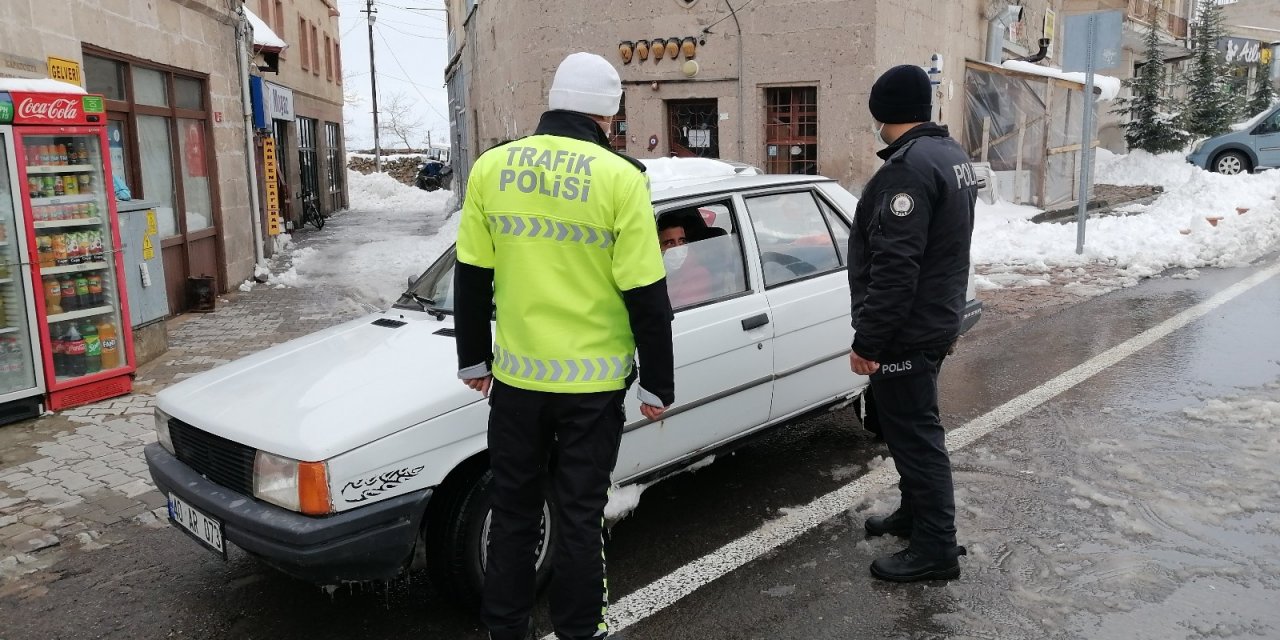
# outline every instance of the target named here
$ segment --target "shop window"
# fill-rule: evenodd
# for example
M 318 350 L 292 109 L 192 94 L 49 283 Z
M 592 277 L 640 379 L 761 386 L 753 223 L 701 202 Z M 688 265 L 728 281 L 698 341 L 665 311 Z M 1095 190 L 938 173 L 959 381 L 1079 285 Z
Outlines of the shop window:
M 341 152 L 342 136 L 340 123 L 325 122 L 325 140 L 326 170 L 328 186 L 329 211 L 336 211 L 343 207 L 342 193 L 345 168 L 342 161 Z
M 332 41 L 327 33 L 324 37 L 324 45 L 325 67 L 326 79 L 329 81 L 333 81 L 333 58 Z
M 208 139 L 206 134 L 204 121 L 191 119 L 179 119 L 177 123 L 178 127 L 186 228 L 188 233 L 213 227 L 212 203 L 210 190 L 206 148 Z
M 139 145 L 139 158 L 141 165 L 142 190 L 147 200 L 158 202 L 160 206 L 155 209 L 159 234 L 161 238 L 179 235 L 176 217 L 176 196 L 173 176 L 172 149 L 170 134 L 169 119 L 161 116 L 147 115 L 138 115 L 137 122 Z
M 818 130 L 817 87 L 787 87 L 766 89 L 765 137 L 766 149 L 766 169 L 768 173 L 817 175 L 818 171 Z
M 308 35 L 308 25 L 306 19 L 300 16 L 298 20 L 299 32 L 299 46 L 301 53 L 301 67 L 304 71 L 309 70 L 310 66 L 309 60 Z
M 317 119 L 298 116 L 296 123 L 298 134 L 298 154 L 301 186 L 303 193 L 309 193 L 319 198 L 318 179 L 318 163 L 316 139 L 317 131 Z
M 164 73 L 156 70 L 134 67 L 132 74 L 133 85 L 135 101 L 139 104 L 163 107 L 169 106 Z
M 86 89 L 89 93 L 102 94 L 106 99 L 122 101 L 127 99 L 126 89 L 125 64 L 116 61 L 89 55 L 84 55 L 84 72 L 86 83 Z
M 175 103 L 178 108 L 192 110 L 204 110 L 204 92 L 203 83 L 197 79 L 182 77 L 175 77 L 174 81 Z

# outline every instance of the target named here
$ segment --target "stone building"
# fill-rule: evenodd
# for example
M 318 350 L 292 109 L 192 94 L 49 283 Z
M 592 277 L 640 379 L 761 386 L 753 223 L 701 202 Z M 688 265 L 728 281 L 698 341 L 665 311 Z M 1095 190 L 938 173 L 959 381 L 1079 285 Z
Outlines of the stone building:
M 518 10 L 494 0 L 448 0 L 450 62 L 445 74 L 449 85 L 455 168 L 462 174 L 479 152 L 503 140 L 530 134 L 536 125 L 556 66 L 568 52 L 580 50 L 603 54 L 617 66 L 624 84 L 625 102 L 615 128 L 615 146 L 637 157 L 696 155 L 746 162 L 774 173 L 821 173 L 853 187 L 862 184 L 880 163 L 873 153 L 872 122 L 866 105 L 869 88 L 879 73 L 897 64 L 916 64 L 928 69 L 940 61 L 935 102 L 940 122 L 960 128 L 965 108 L 965 59 L 985 59 L 991 41 L 1004 59 L 1035 54 L 1046 27 L 1052 30 L 1058 0 L 1027 0 L 1011 13 L 1005 0 L 780 0 L 728 3 L 718 0 L 663 0 L 605 3 L 576 0 L 529 5 Z

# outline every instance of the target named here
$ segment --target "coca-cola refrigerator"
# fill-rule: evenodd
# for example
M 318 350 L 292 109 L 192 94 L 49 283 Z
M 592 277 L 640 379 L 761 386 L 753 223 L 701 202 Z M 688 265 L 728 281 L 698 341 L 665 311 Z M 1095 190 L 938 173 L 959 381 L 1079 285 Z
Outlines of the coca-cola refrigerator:
M 43 393 L 49 409 L 58 410 L 130 393 L 135 363 L 124 284 L 118 275 L 124 270 L 114 191 L 106 161 L 105 104 L 99 95 L 0 91 L 0 154 L 5 170 L 0 181 L 0 246 L 0 303 L 0 404 L 11 400 L 16 414 Z

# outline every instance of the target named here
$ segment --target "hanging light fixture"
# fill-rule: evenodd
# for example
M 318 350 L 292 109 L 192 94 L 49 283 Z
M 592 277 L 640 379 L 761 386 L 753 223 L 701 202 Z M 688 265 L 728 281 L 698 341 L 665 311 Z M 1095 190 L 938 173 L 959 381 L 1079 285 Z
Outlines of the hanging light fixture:
M 633 58 L 635 48 L 635 44 L 631 41 L 621 41 L 618 46 L 619 53 L 623 61 L 624 65 L 630 63 Z
M 690 60 L 695 59 L 697 47 L 697 40 L 693 37 L 687 37 L 683 39 L 681 46 L 685 58 Z
M 666 40 L 666 51 L 667 57 L 674 61 L 678 58 L 681 47 L 681 41 L 679 37 L 671 37 Z
M 655 38 L 651 40 L 651 51 L 656 62 L 660 61 L 666 53 L 666 41 L 661 38 Z
M 648 59 L 650 51 L 649 46 L 649 40 L 640 40 L 636 42 L 635 49 L 635 55 L 638 57 L 640 61 L 645 61 Z

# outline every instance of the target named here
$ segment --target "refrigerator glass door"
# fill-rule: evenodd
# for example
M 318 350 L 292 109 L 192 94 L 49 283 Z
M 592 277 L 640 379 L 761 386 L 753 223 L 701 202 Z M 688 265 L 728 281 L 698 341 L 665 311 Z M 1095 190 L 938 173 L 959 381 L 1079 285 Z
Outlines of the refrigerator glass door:
M 30 211 L 36 239 L 37 282 L 41 283 L 45 310 L 44 327 L 51 350 L 55 387 L 74 384 L 128 365 L 121 336 L 121 306 L 117 295 L 116 252 L 107 197 L 113 197 L 112 185 L 105 184 L 100 136 L 92 133 L 22 135 L 30 194 Z
M 35 387 L 37 383 L 37 374 L 35 369 L 29 320 L 28 298 L 26 294 L 27 280 L 23 277 L 22 260 L 19 239 L 24 232 L 19 223 L 15 204 L 22 201 L 22 194 L 14 191 L 26 187 L 15 184 L 17 173 L 8 156 L 9 142 L 6 132 L 0 131 L 0 396 Z

